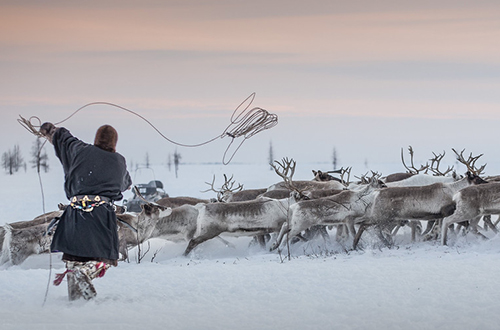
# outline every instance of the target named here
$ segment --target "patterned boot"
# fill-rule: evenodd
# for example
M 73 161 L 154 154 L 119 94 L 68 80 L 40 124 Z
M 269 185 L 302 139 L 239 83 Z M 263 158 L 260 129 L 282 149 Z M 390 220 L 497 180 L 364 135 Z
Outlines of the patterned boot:
M 68 297 L 70 301 L 79 300 L 82 296 L 82 295 L 81 291 L 77 283 L 77 281 L 73 272 L 69 272 L 65 275 L 67 276 L 68 290 Z
M 102 262 L 93 261 L 83 262 L 66 261 L 66 266 L 67 270 L 61 274 L 57 274 L 54 283 L 56 286 L 60 284 L 65 276 L 67 275 L 68 285 L 68 296 L 70 301 L 79 299 L 83 297 L 86 300 L 90 300 L 96 296 L 96 290 L 92 283 L 93 279 L 104 276 L 105 272 L 111 266 Z

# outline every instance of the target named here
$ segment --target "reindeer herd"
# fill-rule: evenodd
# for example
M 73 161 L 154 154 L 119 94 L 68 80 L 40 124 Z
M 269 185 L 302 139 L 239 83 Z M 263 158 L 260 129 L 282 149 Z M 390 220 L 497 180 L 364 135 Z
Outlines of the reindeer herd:
M 394 237 L 402 226 L 408 226 L 413 241 L 425 241 L 440 240 L 441 244 L 446 244 L 450 230 L 455 234 L 470 232 L 485 239 L 484 230 L 491 230 L 497 234 L 498 219 L 494 224 L 490 216 L 500 214 L 500 184 L 495 177 L 482 177 L 485 166 L 477 167 L 476 162 L 483 155 L 465 158 L 464 153 L 453 150 L 459 162 L 466 166 L 467 172 L 463 175 L 458 175 L 452 166 L 443 171 L 438 168 L 445 154 L 434 155 L 430 162 L 417 168 L 413 162 L 413 151 L 410 146 L 411 165 L 406 166 L 402 149 L 401 156 L 406 172 L 383 176 L 373 171 L 358 178 L 357 182 L 350 182 L 350 168 L 329 172 L 313 171 L 314 179 L 302 181 L 293 180 L 296 162 L 286 158 L 272 165 L 275 171 L 283 180 L 266 188 L 245 190 L 242 185 L 235 186 L 233 179 L 224 176 L 225 182 L 220 189 L 214 188 L 215 177 L 210 189 L 218 194 L 212 201 L 188 197 L 166 197 L 154 203 L 145 201 L 139 214 L 117 208 L 118 228 L 120 243 L 120 253 L 123 259 L 127 259 L 129 250 L 152 238 L 163 238 L 168 240 L 188 242 L 183 255 L 188 256 L 198 245 L 213 238 L 224 240 L 220 235 L 253 236 L 262 247 L 272 251 L 299 240 L 306 240 L 319 234 L 326 240 L 330 240 L 330 233 L 335 233 L 335 239 L 349 250 L 359 248 L 364 234 L 368 228 L 387 248 L 394 245 Z M 65 205 L 60 205 L 59 210 L 38 216 L 33 220 L 7 224 L 0 228 L 1 263 L 21 264 L 30 255 L 48 252 L 51 240 L 50 232 L 55 221 L 64 211 Z M 339 174 L 340 178 L 330 175 Z

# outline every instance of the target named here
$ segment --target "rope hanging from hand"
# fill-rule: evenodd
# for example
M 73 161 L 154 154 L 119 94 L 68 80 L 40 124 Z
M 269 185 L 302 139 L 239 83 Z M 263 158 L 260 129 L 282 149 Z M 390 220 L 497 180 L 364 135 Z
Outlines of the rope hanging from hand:
M 53 124 L 56 126 L 68 120 L 79 112 L 85 108 L 96 105 L 106 105 L 114 107 L 130 113 L 140 118 L 148 124 L 163 138 L 173 144 L 183 147 L 199 147 L 215 141 L 216 139 L 223 138 L 227 136 L 231 138 L 229 145 L 224 153 L 222 161 L 224 165 L 229 164 L 238 150 L 245 141 L 260 132 L 271 128 L 277 125 L 278 119 L 277 115 L 268 112 L 267 110 L 257 107 L 250 108 L 256 94 L 253 93 L 242 102 L 238 106 L 233 112 L 230 123 L 221 134 L 207 141 L 196 144 L 185 144 L 174 141 L 166 136 L 146 118 L 139 114 L 131 110 L 119 105 L 107 102 L 94 102 L 86 104 L 75 111 L 69 116 L 61 121 Z M 32 134 L 41 137 L 39 130 L 42 123 L 38 117 L 34 116 L 27 119 L 20 116 L 19 123 Z M 227 155 L 235 139 L 242 137 L 241 143 L 236 148 L 227 161 L 226 160 Z M 32 123 L 36 120 L 37 124 Z

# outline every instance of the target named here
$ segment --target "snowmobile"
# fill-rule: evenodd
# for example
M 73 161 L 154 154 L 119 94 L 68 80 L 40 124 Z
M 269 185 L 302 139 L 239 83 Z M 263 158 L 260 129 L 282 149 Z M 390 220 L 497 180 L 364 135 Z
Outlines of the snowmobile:
M 169 197 L 169 195 L 164 191 L 164 187 L 162 182 L 158 180 L 153 180 L 146 184 L 137 184 L 136 186 L 139 192 L 144 199 L 143 199 L 139 197 L 133 189 L 133 195 L 132 199 L 128 200 L 123 200 L 123 204 L 126 208 L 127 212 L 141 212 L 141 205 L 147 203 L 143 200 L 147 200 L 149 202 L 155 202 L 165 197 Z

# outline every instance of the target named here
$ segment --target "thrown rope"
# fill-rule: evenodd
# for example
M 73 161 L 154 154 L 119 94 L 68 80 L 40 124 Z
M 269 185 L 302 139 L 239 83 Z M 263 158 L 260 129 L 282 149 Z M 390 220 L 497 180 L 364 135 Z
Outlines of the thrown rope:
M 85 108 L 96 105 L 106 105 L 114 107 L 130 113 L 140 118 L 148 124 L 163 138 L 173 144 L 183 147 L 199 147 L 215 141 L 217 139 L 228 136 L 232 139 L 223 155 L 222 163 L 225 165 L 229 164 L 243 143 L 245 141 L 260 132 L 271 128 L 277 125 L 278 119 L 278 115 L 270 113 L 266 110 L 258 107 L 250 108 L 256 95 L 255 91 L 236 107 L 231 117 L 230 123 L 221 134 L 211 139 L 201 143 L 195 144 L 185 144 L 174 141 L 163 134 L 159 129 L 143 116 L 132 110 L 116 104 L 107 102 L 95 102 L 89 103 L 79 108 L 66 118 L 54 124 L 56 126 L 68 120 L 79 112 Z M 19 122 L 23 127 L 36 136 L 42 136 L 39 130 L 41 123 L 40 118 L 33 116 L 27 119 L 20 116 Z M 242 142 L 235 149 L 228 161 L 226 161 L 226 157 L 234 140 L 241 137 L 243 138 Z M 38 125 L 33 124 L 34 119 L 38 121 Z

